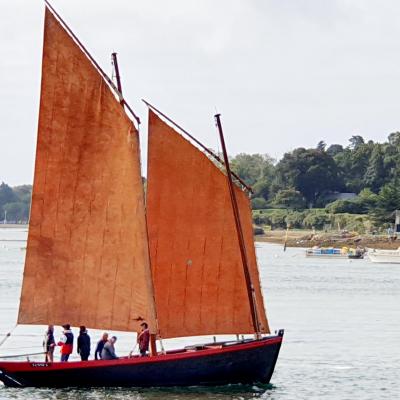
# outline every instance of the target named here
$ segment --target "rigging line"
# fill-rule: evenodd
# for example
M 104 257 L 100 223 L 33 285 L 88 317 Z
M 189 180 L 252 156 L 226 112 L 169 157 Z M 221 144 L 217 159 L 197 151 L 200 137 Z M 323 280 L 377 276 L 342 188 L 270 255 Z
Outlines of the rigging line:
M 0 347 L 2 346 L 11 335 L 16 328 L 18 324 L 16 324 L 11 331 L 7 333 L 3 339 L 2 339 L 0 343 Z
M 222 165 L 225 166 L 225 162 L 216 154 L 208 148 L 193 136 L 187 131 L 166 115 L 144 99 L 141 100 L 151 109 L 164 118 L 192 140 Z M 231 175 L 235 177 L 240 183 L 249 193 L 253 193 L 253 189 L 248 185 L 235 173 L 231 171 Z
M 0 356 L 0 360 L 1 359 L 15 358 L 22 357 L 35 355 L 39 355 L 46 354 L 46 352 L 39 352 L 35 353 L 30 353 L 24 354 L 12 355 Z
M 122 94 L 115 85 L 114 83 L 104 71 L 89 52 L 78 38 L 71 29 L 57 12 L 52 6 L 48 0 L 44 0 L 45 3 L 55 17 L 59 20 L 66 30 L 93 64 L 104 79 L 114 91 L 118 97 L 120 101 L 129 111 L 136 121 L 139 126 L 141 124 L 140 119 L 132 109 L 123 97 Z

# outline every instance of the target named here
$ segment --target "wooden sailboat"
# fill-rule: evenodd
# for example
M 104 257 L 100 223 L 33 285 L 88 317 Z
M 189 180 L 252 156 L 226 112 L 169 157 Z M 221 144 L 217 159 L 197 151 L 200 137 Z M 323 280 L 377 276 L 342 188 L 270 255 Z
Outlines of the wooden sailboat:
M 149 121 L 148 185 L 145 199 L 141 176 L 139 137 L 135 125 L 125 112 L 124 106 L 131 110 L 123 98 L 120 86 L 115 87 L 54 10 L 46 3 L 40 111 L 32 205 L 18 324 L 86 325 L 91 328 L 136 332 L 141 321 L 147 321 L 152 335 L 152 351 L 149 357 L 126 357 L 111 361 L 49 362 L 14 361 L 0 362 L 0 379 L 7 386 L 21 387 L 158 386 L 215 385 L 233 383 L 269 382 L 277 360 L 283 336 L 283 330 L 271 336 L 264 307 L 254 246 L 249 195 L 232 180 L 219 115 L 216 119 L 223 144 L 225 163 L 217 165 L 150 108 Z M 254 334 L 254 338 L 197 345 L 171 351 L 157 351 L 156 340 L 211 334 Z

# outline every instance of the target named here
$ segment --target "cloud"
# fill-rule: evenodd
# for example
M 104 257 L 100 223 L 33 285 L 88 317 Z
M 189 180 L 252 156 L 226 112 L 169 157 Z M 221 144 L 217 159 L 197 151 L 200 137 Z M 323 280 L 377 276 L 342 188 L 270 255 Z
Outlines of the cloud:
M 222 112 L 229 152 L 264 152 L 276 157 L 296 146 L 314 146 L 322 138 L 328 143 L 345 143 L 354 132 L 376 140 L 383 140 L 390 131 L 399 129 L 398 105 L 400 46 L 398 40 L 400 28 L 396 20 L 400 10 L 400 3 L 393 1 L 351 0 L 314 1 L 208 0 L 134 1 L 53 0 L 53 4 L 107 72 L 111 72 L 110 53 L 118 51 L 125 94 L 130 103 L 145 121 L 146 109 L 139 100 L 144 97 L 158 105 L 210 147 L 218 148 L 218 141 L 212 117 L 216 109 Z M 0 178 L 14 184 L 32 181 L 39 95 L 43 15 L 42 1 L 0 1 L 0 39 L 2 52 L 0 90 L 1 148 L 5 150 L 0 158 Z M 144 144 L 146 124 L 142 128 Z

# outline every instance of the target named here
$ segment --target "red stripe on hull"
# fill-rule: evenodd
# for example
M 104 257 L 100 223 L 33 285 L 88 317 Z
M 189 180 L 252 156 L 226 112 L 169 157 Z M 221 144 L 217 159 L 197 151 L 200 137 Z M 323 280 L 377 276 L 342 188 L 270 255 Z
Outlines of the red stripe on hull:
M 244 382 L 269 382 L 278 356 L 283 336 L 277 336 L 249 342 L 227 345 L 220 348 L 189 351 L 181 350 L 167 354 L 150 357 L 127 358 L 107 361 L 99 360 L 62 363 L 20 362 L 0 362 L 0 378 L 7 386 L 55 386 L 59 387 L 72 386 L 163 386 L 217 384 Z

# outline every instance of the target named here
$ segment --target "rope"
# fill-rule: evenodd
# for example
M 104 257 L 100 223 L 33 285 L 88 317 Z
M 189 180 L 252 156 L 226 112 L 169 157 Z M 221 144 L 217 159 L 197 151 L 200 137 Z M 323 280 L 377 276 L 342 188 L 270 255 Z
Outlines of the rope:
M 31 353 L 15 355 L 0 356 L 0 359 L 4 359 L 13 358 L 23 357 L 35 355 L 40 355 L 47 354 L 44 352 L 39 352 L 35 353 Z
M 0 347 L 2 346 L 11 335 L 16 328 L 17 327 L 17 323 L 12 330 L 5 335 L 5 336 L 0 343 Z

